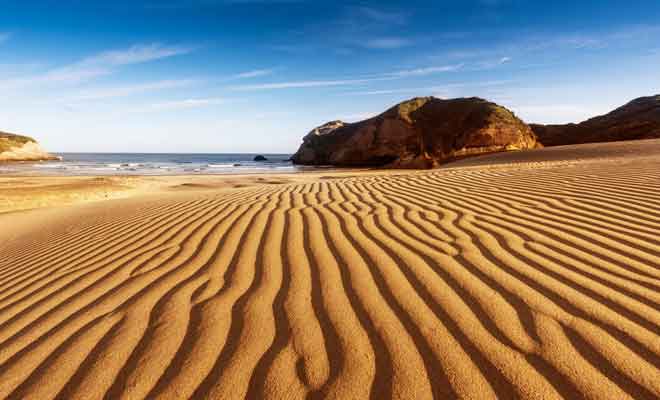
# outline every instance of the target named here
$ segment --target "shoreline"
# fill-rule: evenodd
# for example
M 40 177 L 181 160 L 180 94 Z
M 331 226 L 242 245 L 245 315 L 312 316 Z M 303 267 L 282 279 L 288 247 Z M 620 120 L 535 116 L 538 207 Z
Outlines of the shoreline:
M 518 168 L 543 168 L 603 162 L 626 162 L 632 156 L 639 160 L 657 156 L 656 149 L 660 148 L 660 139 L 650 140 L 561 146 L 524 151 L 495 153 L 458 160 L 447 164 L 440 168 L 428 170 L 358 168 L 318 168 L 305 171 L 261 171 L 248 173 L 145 175 L 68 175 L 46 174 L 0 174 L 0 214 L 10 212 L 48 207 L 60 207 L 115 199 L 182 192 L 212 192 L 275 184 L 306 183 L 325 179 L 336 179 L 360 176 L 385 176 L 409 174 L 439 173 L 464 170 L 484 170 Z

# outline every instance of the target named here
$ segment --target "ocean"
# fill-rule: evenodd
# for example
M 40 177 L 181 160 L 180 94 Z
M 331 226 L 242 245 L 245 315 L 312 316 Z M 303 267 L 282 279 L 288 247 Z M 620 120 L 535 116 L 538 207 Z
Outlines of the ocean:
M 277 172 L 299 172 L 310 168 L 295 166 L 289 161 L 291 154 L 262 154 L 268 161 L 254 161 L 255 154 L 166 154 L 144 153 L 53 153 L 61 157 L 63 161 L 27 162 L 0 164 L 0 174 L 55 175 L 178 175 L 201 174 L 231 174 Z

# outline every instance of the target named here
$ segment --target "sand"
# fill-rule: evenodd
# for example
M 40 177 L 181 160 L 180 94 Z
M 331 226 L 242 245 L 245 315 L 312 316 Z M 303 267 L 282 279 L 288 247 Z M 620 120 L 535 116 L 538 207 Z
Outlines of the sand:
M 651 141 L 564 147 L 531 152 L 499 154 L 460 161 L 440 170 L 340 173 L 279 177 L 183 178 L 159 178 L 159 184 L 133 187 L 151 187 L 116 200 L 52 203 L 58 207 L 0 214 L 0 398 L 28 399 L 164 399 L 401 398 L 656 399 L 660 397 L 660 141 Z
M 216 191 L 301 181 L 320 176 L 316 174 L 299 174 L 267 175 L 245 174 L 243 175 L 206 175 L 184 176 L 29 176 L 0 175 L 0 214 L 14 211 L 50 207 L 64 206 L 112 199 L 117 199 L 175 192 L 204 191 Z M 340 175 L 346 172 L 336 172 Z

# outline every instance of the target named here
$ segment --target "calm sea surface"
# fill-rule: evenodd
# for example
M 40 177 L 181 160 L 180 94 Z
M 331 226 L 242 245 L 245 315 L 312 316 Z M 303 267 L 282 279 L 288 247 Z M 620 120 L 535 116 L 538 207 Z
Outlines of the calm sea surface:
M 253 161 L 256 154 L 169 154 L 137 153 L 56 153 L 62 157 L 61 161 L 11 163 L 0 164 L 0 174 L 59 175 L 157 175 L 198 174 L 226 174 L 276 172 L 297 172 L 310 169 L 294 166 L 289 160 L 290 154 L 261 154 L 269 160 L 264 162 Z

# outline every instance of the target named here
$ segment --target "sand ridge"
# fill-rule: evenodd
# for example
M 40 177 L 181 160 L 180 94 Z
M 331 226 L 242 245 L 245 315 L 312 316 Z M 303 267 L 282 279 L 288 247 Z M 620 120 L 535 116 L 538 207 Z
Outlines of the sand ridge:
M 660 157 L 647 155 L 637 161 L 595 157 L 591 162 L 542 161 L 499 168 L 456 167 L 437 171 L 347 176 L 273 185 L 259 185 L 228 191 L 195 191 L 146 200 L 112 201 L 72 210 L 28 235 L 5 241 L 0 251 L 0 398 L 24 399 L 261 398 L 395 398 L 658 399 L 660 391 Z M 19 221 L 22 216 L 5 216 L 1 222 Z

